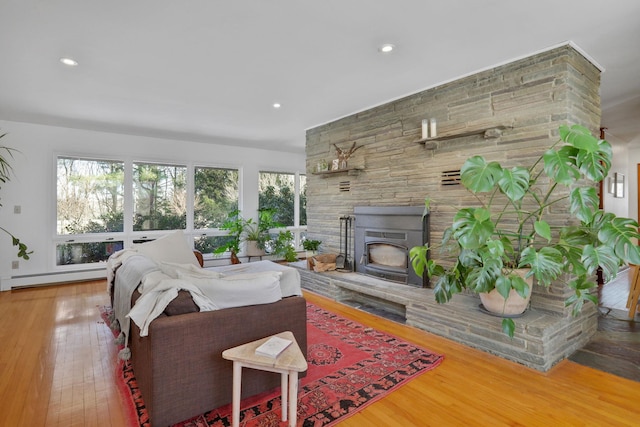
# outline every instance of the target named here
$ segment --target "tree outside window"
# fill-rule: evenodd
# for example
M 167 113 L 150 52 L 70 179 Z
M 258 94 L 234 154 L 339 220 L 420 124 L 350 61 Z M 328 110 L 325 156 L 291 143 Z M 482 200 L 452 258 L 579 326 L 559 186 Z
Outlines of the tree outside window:
M 273 209 L 276 213 L 274 216 L 274 220 L 288 226 L 293 226 L 306 225 L 306 176 L 300 175 L 300 199 L 299 224 L 295 224 L 295 174 L 288 173 L 268 172 L 260 172 L 259 177 L 259 209 Z
M 159 230 L 177 230 L 186 228 L 187 199 L 186 194 L 186 166 L 133 163 L 133 184 L 134 206 L 133 231 Z
M 195 167 L 195 174 L 194 229 L 204 229 L 219 228 L 227 218 L 229 213 L 238 209 L 238 200 L 239 194 L 238 187 L 239 177 L 238 170 L 201 167 Z
M 204 167 L 196 167 L 194 171 L 194 185 L 195 189 L 194 206 L 194 230 L 217 229 L 224 223 L 230 212 L 238 210 L 239 188 L 239 170 Z M 227 236 L 218 236 L 202 235 L 194 238 L 194 247 L 203 253 L 211 253 L 218 247 L 223 246 L 231 238 Z
M 119 161 L 91 160 L 68 157 L 58 157 L 57 165 L 57 236 L 64 236 L 118 232 L 123 232 L 123 219 L 124 163 Z M 122 248 L 122 242 L 104 239 L 98 236 L 93 242 L 72 242 L 70 238 L 65 242 L 56 245 L 56 265 L 76 264 L 105 261 L 111 253 Z
M 121 161 L 86 159 L 69 156 L 59 156 L 57 160 L 57 197 L 55 249 L 57 266 L 106 261 L 112 253 L 124 247 L 124 241 L 142 242 L 155 236 L 145 236 L 140 232 L 170 230 L 187 230 L 187 222 L 193 222 L 192 232 L 195 248 L 205 253 L 211 253 L 229 238 L 220 228 L 230 213 L 239 208 L 240 180 L 238 170 L 221 168 L 147 163 L 132 163 Z M 264 172 L 260 174 L 259 204 L 261 209 L 274 209 L 277 213 L 276 221 L 284 223 L 295 236 L 297 246 L 306 224 L 306 176 L 299 176 L 300 196 L 296 203 L 296 174 Z M 193 197 L 187 193 L 187 181 L 192 179 Z M 125 205 L 129 203 L 126 212 L 132 212 L 132 218 L 125 221 Z M 125 184 L 125 168 L 133 173 Z M 297 224 L 294 213 L 296 206 L 300 207 Z M 127 189 L 125 198 L 125 185 L 132 186 Z

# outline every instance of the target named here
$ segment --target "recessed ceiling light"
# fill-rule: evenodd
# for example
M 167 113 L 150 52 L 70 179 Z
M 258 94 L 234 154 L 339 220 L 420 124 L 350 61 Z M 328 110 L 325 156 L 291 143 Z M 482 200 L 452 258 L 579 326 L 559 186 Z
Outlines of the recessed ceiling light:
M 379 51 L 383 53 L 389 53 L 393 51 L 395 47 L 393 44 L 387 44 L 384 44 L 379 47 Z
M 272 105 L 274 106 L 272 107 L 277 109 L 281 107 L 281 104 L 279 103 L 275 103 Z
M 67 57 L 62 57 L 61 59 L 60 57 L 60 62 L 65 65 L 70 66 L 77 66 L 78 64 L 78 62 L 71 58 Z

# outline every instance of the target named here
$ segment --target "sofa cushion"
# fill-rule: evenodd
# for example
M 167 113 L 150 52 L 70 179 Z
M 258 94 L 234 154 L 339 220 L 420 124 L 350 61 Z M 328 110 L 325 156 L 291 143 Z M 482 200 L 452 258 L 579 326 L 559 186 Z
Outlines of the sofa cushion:
M 178 292 L 178 296 L 173 300 L 167 306 L 163 312 L 168 316 L 172 316 L 200 311 L 199 308 L 193 300 L 190 293 L 187 291 L 182 290 Z
M 134 249 L 138 252 L 150 258 L 157 263 L 164 262 L 171 262 L 181 264 L 192 264 L 199 267 L 199 263 L 188 243 L 186 238 L 182 230 L 177 231 L 169 234 L 152 241 L 134 245 Z

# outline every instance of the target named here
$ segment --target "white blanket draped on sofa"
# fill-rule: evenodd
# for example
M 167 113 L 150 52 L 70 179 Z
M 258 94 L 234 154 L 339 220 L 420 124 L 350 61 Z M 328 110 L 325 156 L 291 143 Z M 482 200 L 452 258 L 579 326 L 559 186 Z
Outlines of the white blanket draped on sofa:
M 202 269 L 198 272 L 188 266 L 166 263 L 160 263 L 161 272 L 152 272 L 146 276 L 140 289 L 142 294 L 127 316 L 136 323 L 141 330 L 140 336 L 147 336 L 150 323 L 163 312 L 169 303 L 178 296 L 178 290 L 185 290 L 191 293 L 192 298 L 201 311 L 207 311 L 242 306 L 272 303 L 282 299 L 280 284 L 281 271 L 271 271 L 223 276 L 219 273 Z
M 110 284 L 113 277 L 113 304 L 115 324 L 119 326 L 121 333 L 117 341 L 126 346 L 120 353 L 121 358 L 128 359 L 130 355 L 128 343 L 130 320 L 134 321 L 141 330 L 141 336 L 147 336 L 150 322 L 161 314 L 170 302 L 177 297 L 179 290 L 189 291 L 200 311 L 204 311 L 250 305 L 271 303 L 289 296 L 301 296 L 300 275 L 296 269 L 267 261 L 202 269 L 190 263 L 182 264 L 153 260 L 146 254 L 142 254 L 135 249 L 130 250 L 126 249 L 113 255 L 107 263 L 107 274 Z M 139 290 L 142 294 L 132 309 L 131 298 L 133 293 L 140 284 Z

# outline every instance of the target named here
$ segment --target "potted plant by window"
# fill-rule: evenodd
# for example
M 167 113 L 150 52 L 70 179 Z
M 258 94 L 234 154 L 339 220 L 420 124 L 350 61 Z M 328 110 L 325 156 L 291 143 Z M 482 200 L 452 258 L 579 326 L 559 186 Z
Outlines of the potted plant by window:
M 307 251 L 307 257 L 312 256 L 316 254 L 322 242 L 320 240 L 308 239 L 304 239 L 302 243 L 303 244 L 303 248 Z
M 293 262 L 297 260 L 297 255 L 293 243 L 294 238 L 292 233 L 288 230 L 284 231 L 280 231 L 277 237 L 273 242 L 273 254 L 284 259 L 287 262 Z
M 461 170 L 461 184 L 476 196 L 480 205 L 458 209 L 451 226 L 444 233 L 441 248 L 450 255 L 450 266 L 431 259 L 428 245 L 411 248 L 410 255 L 413 268 L 419 276 L 426 274 L 435 279 L 434 293 L 437 303 L 446 303 L 455 294 L 467 290 L 480 294 L 495 293 L 499 298 L 499 315 L 503 315 L 502 330 L 512 338 L 516 327 L 513 319 L 505 314 L 508 296 L 515 294 L 523 298 L 531 297 L 531 286 L 525 279 L 533 278 L 539 286 L 548 287 L 553 283 L 565 283 L 575 292 L 564 302 L 567 307 L 572 305 L 573 316 L 580 312 L 585 302 L 598 303 L 593 291 L 596 273 L 599 268 L 607 280 L 615 276 L 623 263 L 640 264 L 640 250 L 635 241 L 639 238 L 638 223 L 632 219 L 619 217 L 599 209 L 599 200 L 595 185 L 606 177 L 611 166 L 612 152 L 610 144 L 593 136 L 588 129 L 578 125 L 570 127 L 562 125 L 559 130 L 560 139 L 531 165 L 506 168 L 497 162 L 474 156 L 466 160 Z M 566 209 L 570 220 L 560 226 L 553 222 L 546 221 L 552 209 Z M 426 209 L 431 201 L 426 200 Z
M 283 227 L 280 223 L 274 220 L 275 210 L 271 209 L 259 210 L 259 219 L 257 223 L 251 218 L 245 220 L 240 214 L 240 210 L 235 210 L 230 213 L 227 219 L 220 227 L 220 229 L 227 230 L 229 238 L 227 242 L 215 249 L 214 253 L 219 254 L 226 252 L 231 252 L 231 261 L 235 264 L 240 262 L 237 256 L 240 252 L 240 246 L 242 242 L 247 242 L 246 254 L 249 256 L 259 256 L 264 255 L 265 243 L 271 240 L 269 233 L 269 229 Z
M 266 243 L 270 241 L 271 237 L 269 231 L 274 228 L 280 228 L 284 226 L 282 224 L 274 220 L 275 213 L 276 213 L 275 209 L 262 209 L 258 211 L 259 213 L 259 218 L 257 223 L 256 223 L 250 219 L 246 221 L 246 233 L 244 239 L 247 243 L 246 252 L 248 256 L 261 256 L 265 254 L 265 249 Z
M 241 263 L 237 256 L 240 251 L 241 235 L 245 233 L 248 220 L 245 220 L 240 214 L 240 210 L 235 210 L 229 213 L 228 217 L 219 228 L 228 231 L 226 242 L 214 250 L 214 254 L 222 254 L 229 251 L 231 255 L 231 263 L 236 264 Z
M 318 249 L 322 242 L 320 240 L 308 239 L 304 239 L 302 243 L 304 248 L 306 252 L 307 266 L 310 271 L 313 267 L 312 259 L 317 253 Z
M 9 158 L 13 158 L 14 149 L 0 145 L 0 185 L 7 183 L 10 179 L 13 170 L 9 162 Z M 33 251 L 28 251 L 28 247 L 10 232 L 5 228 L 0 226 L 0 230 L 11 237 L 13 246 L 17 246 L 18 248 L 17 256 L 25 260 L 29 260 L 29 256 Z M 6 134 L 0 134 L 0 138 L 3 138 Z M 0 202 L 0 208 L 2 205 Z

